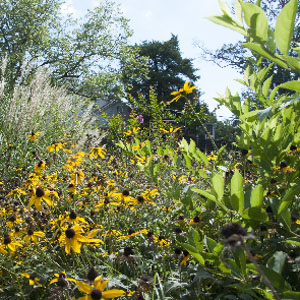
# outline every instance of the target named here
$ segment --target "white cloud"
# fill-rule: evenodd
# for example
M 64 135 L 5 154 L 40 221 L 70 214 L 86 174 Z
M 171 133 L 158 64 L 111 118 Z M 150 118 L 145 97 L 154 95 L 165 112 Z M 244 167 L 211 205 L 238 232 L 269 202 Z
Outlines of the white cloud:
M 78 17 L 80 14 L 78 10 L 74 7 L 74 4 L 72 0 L 66 0 L 65 3 L 62 4 L 61 8 L 61 12 L 63 15 L 67 15 L 70 14 L 74 16 L 74 17 Z

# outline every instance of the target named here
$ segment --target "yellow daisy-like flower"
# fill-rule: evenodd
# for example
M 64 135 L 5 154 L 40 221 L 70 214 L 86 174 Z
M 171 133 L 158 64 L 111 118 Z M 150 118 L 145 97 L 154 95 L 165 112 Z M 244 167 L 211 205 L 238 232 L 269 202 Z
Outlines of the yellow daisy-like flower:
M 53 204 L 52 200 L 50 198 L 51 195 L 56 196 L 54 197 L 58 198 L 58 196 L 57 192 L 53 191 L 46 190 L 40 187 L 39 187 L 34 190 L 32 195 L 29 201 L 28 208 L 29 210 L 33 204 L 37 210 L 40 211 L 41 211 L 42 207 L 41 202 L 44 201 L 51 207 Z
M 131 130 L 126 131 L 128 132 L 124 132 L 125 135 L 129 136 L 133 134 L 136 134 L 140 129 L 140 127 L 135 127 Z
M 77 172 L 70 174 L 71 180 L 71 184 L 75 185 L 75 186 L 81 182 L 85 177 L 85 173 L 84 175 L 83 169 L 78 169 Z
M 79 298 L 78 300 L 92 300 L 109 299 L 116 298 L 125 295 L 125 291 L 116 289 L 113 289 L 104 291 L 108 282 L 108 280 L 102 280 L 102 276 L 97 276 L 94 280 L 94 284 L 90 285 L 82 281 L 76 281 L 76 284 L 79 290 L 84 293 L 89 294 L 87 295 Z
M 64 271 L 60 273 L 56 273 L 54 274 L 55 278 L 51 280 L 49 284 L 57 283 L 57 285 L 61 287 L 65 287 L 68 286 L 68 281 L 76 282 L 76 280 L 68 277 L 66 277 L 66 272 Z
M 39 241 L 38 238 L 41 238 L 45 236 L 45 235 L 46 234 L 41 231 L 35 231 L 31 229 L 28 229 L 26 234 L 23 239 L 27 244 L 30 241 L 34 242 L 36 245 Z
M 35 276 L 35 274 L 22 273 L 21 275 L 26 278 L 29 279 L 29 285 L 31 285 L 32 286 L 36 284 L 37 285 L 41 287 L 42 286 L 39 282 L 40 279 Z
M 63 144 L 60 142 L 56 143 L 54 143 L 49 146 L 48 147 L 48 151 L 51 152 L 56 152 L 60 149 L 63 149 Z
M 165 128 L 160 128 L 160 130 L 166 133 L 167 133 L 171 134 L 176 132 L 182 128 L 182 127 L 175 128 L 175 129 L 171 127 L 169 130 L 163 129 Z
M 8 252 L 7 253 L 8 248 L 11 252 L 15 252 L 17 247 L 23 246 L 21 245 L 23 244 L 19 241 L 15 241 L 9 234 L 5 234 L 1 240 L 0 251 L 0 253 L 7 254 Z
M 188 94 L 192 93 L 192 91 L 197 87 L 190 85 L 190 82 L 186 81 L 183 88 L 179 89 L 179 91 L 175 91 L 170 94 L 174 96 L 176 96 L 167 104 L 170 104 L 175 101 L 177 102 L 180 98 Z
M 33 141 L 32 142 L 36 140 L 40 134 L 40 132 L 36 132 L 36 133 L 33 132 L 27 137 L 31 140 L 29 141 Z
M 65 253 L 70 254 L 72 248 L 75 253 L 80 253 L 82 243 L 104 243 L 102 240 L 98 239 L 94 239 L 84 236 L 83 233 L 82 229 L 79 225 L 75 225 L 72 227 L 67 228 L 61 236 L 60 235 L 59 241 L 61 245 L 65 245 Z
M 35 165 L 34 170 L 34 172 L 38 175 L 40 175 L 42 172 L 46 167 L 46 163 L 44 161 L 40 161 L 39 163 Z
M 102 147 L 92 147 L 90 150 L 89 158 L 93 158 L 97 159 L 99 155 L 102 159 L 104 159 L 106 152 L 104 148 Z

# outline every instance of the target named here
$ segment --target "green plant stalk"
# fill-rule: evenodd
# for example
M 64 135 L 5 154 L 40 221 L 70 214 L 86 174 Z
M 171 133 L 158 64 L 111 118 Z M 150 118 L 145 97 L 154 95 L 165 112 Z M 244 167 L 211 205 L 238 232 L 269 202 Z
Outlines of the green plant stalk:
M 242 240 L 240 241 L 242 247 L 246 253 L 249 259 L 254 265 L 256 269 L 267 286 L 271 291 L 274 296 L 274 299 L 279 300 L 281 300 L 277 293 L 277 292 L 269 280 L 263 272 L 257 263 L 255 259 L 247 247 Z
M 193 107 L 190 102 L 190 99 L 186 98 L 188 97 L 185 97 L 189 106 L 195 115 L 196 115 L 197 119 L 207 135 L 212 143 L 212 144 L 216 151 L 220 150 L 219 149 L 210 133 L 205 126 L 202 121 L 196 113 Z

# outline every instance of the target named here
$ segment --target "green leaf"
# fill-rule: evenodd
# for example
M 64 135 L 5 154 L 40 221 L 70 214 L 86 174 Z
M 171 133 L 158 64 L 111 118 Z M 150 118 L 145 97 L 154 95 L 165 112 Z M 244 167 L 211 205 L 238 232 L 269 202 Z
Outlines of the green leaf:
M 245 210 L 242 215 L 242 218 L 246 220 L 250 220 L 263 222 L 267 222 L 268 220 L 268 216 L 265 210 L 259 207 L 252 207 Z
M 267 267 L 280 274 L 281 274 L 287 257 L 288 255 L 287 253 L 280 251 L 276 251 L 273 255 L 268 261 L 267 263 Z
M 205 239 L 206 245 L 209 251 L 209 252 L 213 253 L 214 252 L 214 248 L 217 246 L 217 242 L 212 239 L 208 237 L 205 237 Z
M 250 28 L 250 33 L 253 37 L 257 37 L 259 40 L 263 41 L 267 41 L 268 39 L 268 20 L 264 11 L 258 6 L 254 4 L 245 2 L 242 1 L 241 3 L 244 14 L 244 17 L 247 24 Z
M 231 180 L 231 204 L 233 208 L 233 209 L 240 213 L 243 211 L 244 207 L 244 203 L 243 184 L 243 178 L 239 172 L 240 171 L 236 170 Z
M 218 174 L 215 174 L 212 178 L 212 187 L 214 194 L 215 192 L 216 198 L 220 203 L 223 197 L 224 191 L 224 181 L 223 177 Z
M 287 208 L 292 200 L 294 199 L 295 195 L 299 193 L 300 191 L 300 184 L 297 185 L 291 189 L 290 189 L 287 191 L 282 199 L 281 203 L 278 210 L 278 215 L 279 217 L 286 208 L 287 210 Z
M 206 191 L 204 191 L 194 187 L 195 188 L 191 188 L 191 190 L 199 194 L 200 194 L 210 200 L 216 203 L 222 208 L 226 211 L 228 210 L 225 205 L 221 202 L 217 200 L 215 195 Z
M 287 240 L 285 240 L 285 243 L 287 243 L 295 245 L 300 247 L 300 238 L 290 238 Z
M 295 20 L 297 11 L 298 1 L 296 0 L 291 0 L 289 3 L 284 6 L 277 18 L 275 28 L 275 36 L 276 44 L 279 49 L 283 54 L 288 55 L 292 38 L 293 36 Z
M 220 0 L 218 0 L 219 6 L 224 15 L 226 15 L 230 17 L 232 17 L 230 11 L 226 5 Z
M 286 69 L 288 69 L 288 64 L 282 60 L 282 59 L 268 51 L 268 49 L 264 48 L 261 44 L 255 43 L 243 43 L 242 45 L 247 48 L 251 50 L 256 52 L 266 58 L 274 62 L 282 67 Z
M 300 92 L 300 81 L 296 80 L 292 81 L 289 81 L 279 85 L 278 88 L 282 88 L 292 90 L 298 92 Z
M 251 207 L 261 207 L 263 202 L 263 189 L 262 185 L 258 184 L 253 190 L 252 189 L 250 201 L 251 205 Z
M 246 36 L 247 34 L 244 28 L 242 27 L 238 24 L 230 17 L 226 15 L 222 15 L 224 16 L 216 16 L 208 17 L 208 19 L 215 23 L 229 28 L 239 32 L 243 35 Z
M 291 288 L 288 282 L 286 282 L 282 276 L 276 272 L 271 269 L 266 267 L 262 265 L 259 266 L 270 281 L 273 286 L 277 291 L 281 292 L 289 290 L 291 290 Z
M 266 79 L 263 84 L 262 88 L 262 92 L 264 97 L 267 98 L 269 92 L 273 77 L 273 75 L 272 75 Z
M 205 261 L 201 254 L 200 254 L 196 248 L 188 244 L 184 243 L 180 244 L 195 258 L 196 258 L 198 262 L 202 265 L 206 264 L 205 263 Z
M 236 0 L 235 3 L 235 14 L 237 18 L 241 24 L 243 23 L 242 12 L 242 8 L 239 0 Z

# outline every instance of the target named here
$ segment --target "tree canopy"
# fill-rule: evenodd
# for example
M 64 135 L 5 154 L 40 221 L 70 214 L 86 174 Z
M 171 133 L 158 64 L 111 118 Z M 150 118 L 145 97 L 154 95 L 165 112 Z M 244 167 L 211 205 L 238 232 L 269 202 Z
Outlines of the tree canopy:
M 129 87 L 130 87 L 129 92 L 133 97 L 137 98 L 139 93 L 147 97 L 149 94 L 149 88 L 153 87 L 159 101 L 167 102 L 172 99 L 171 92 L 175 91 L 182 87 L 187 80 L 192 82 L 197 80 L 200 77 L 196 75 L 197 68 L 194 68 L 192 59 L 187 58 L 183 58 L 180 50 L 178 36 L 172 35 L 170 39 L 164 42 L 156 41 L 144 41 L 142 44 L 134 46 L 139 50 L 140 57 L 147 57 L 149 70 L 148 76 L 146 76 L 141 79 L 125 77 Z
M 89 97 L 97 97 L 114 98 L 124 96 L 124 84 L 121 80 L 124 72 L 130 76 L 137 76 L 146 72 L 145 61 L 142 57 L 137 58 L 137 50 L 129 45 L 128 39 L 132 33 L 128 25 L 128 20 L 123 17 L 118 7 L 111 1 L 102 1 L 95 9 L 88 11 L 83 20 L 62 17 L 60 10 L 63 0 L 24 0 L 12 1 L 5 0 L 0 3 L 1 14 L 0 21 L 0 51 L 1 57 L 7 57 L 8 61 L 5 75 L 8 86 L 12 87 L 22 74 L 22 65 L 24 61 L 30 62 L 33 69 L 43 67 L 50 71 L 54 83 L 65 85 L 74 92 Z

